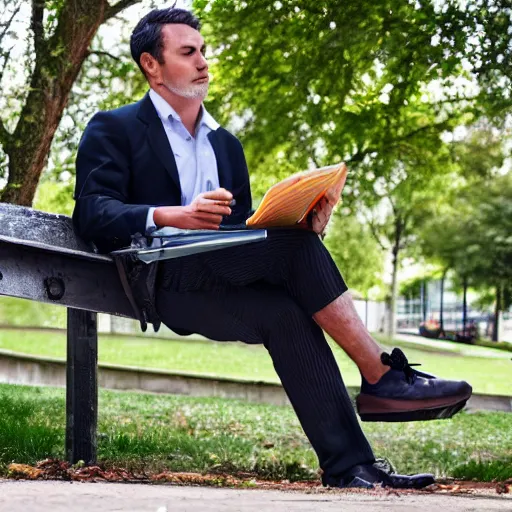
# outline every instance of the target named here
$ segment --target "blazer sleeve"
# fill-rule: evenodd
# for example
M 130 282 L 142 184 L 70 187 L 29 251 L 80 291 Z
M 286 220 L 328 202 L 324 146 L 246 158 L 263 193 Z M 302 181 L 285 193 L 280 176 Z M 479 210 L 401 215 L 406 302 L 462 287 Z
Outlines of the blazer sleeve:
M 133 235 L 137 233 L 145 234 L 147 216 L 150 205 L 131 204 L 129 194 L 131 177 L 130 158 L 130 144 L 121 119 L 109 112 L 100 112 L 93 117 L 86 128 L 79 145 L 76 162 L 75 208 L 73 214 L 73 221 L 78 234 L 85 240 L 94 243 L 101 253 L 129 246 Z
M 252 198 L 249 173 L 242 144 L 238 139 L 233 137 L 236 151 L 237 158 L 234 164 L 236 171 L 236 177 L 231 191 L 236 202 L 236 206 L 232 210 L 232 214 L 225 218 L 224 224 L 229 225 L 235 225 L 243 223 L 252 215 Z

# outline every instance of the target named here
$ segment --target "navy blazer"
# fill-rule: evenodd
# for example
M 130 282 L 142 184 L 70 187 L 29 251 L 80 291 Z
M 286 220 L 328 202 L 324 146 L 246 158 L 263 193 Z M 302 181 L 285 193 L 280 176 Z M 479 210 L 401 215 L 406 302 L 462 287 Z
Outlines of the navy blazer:
M 176 162 L 162 123 L 148 94 L 138 102 L 110 111 L 97 113 L 91 120 L 85 130 L 79 145 L 76 162 L 75 208 L 73 214 L 73 221 L 78 234 L 87 241 L 93 242 L 101 253 L 129 246 L 133 235 L 145 233 L 148 210 L 152 206 L 177 206 L 181 204 L 181 190 Z M 252 201 L 247 166 L 242 146 L 239 140 L 222 127 L 208 134 L 217 162 L 220 186 L 232 192 L 236 202 L 231 215 L 223 220 L 223 224 L 238 224 L 244 222 L 250 215 Z

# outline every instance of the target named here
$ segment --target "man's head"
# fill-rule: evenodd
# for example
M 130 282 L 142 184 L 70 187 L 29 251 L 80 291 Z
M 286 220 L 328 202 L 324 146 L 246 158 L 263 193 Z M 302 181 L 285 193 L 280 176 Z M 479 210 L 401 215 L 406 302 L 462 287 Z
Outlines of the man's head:
M 151 87 L 159 92 L 162 88 L 184 98 L 204 99 L 208 90 L 208 66 L 204 56 L 204 41 L 199 32 L 200 25 L 198 19 L 185 9 L 169 8 L 151 11 L 139 21 L 131 36 L 130 47 L 133 58 L 146 77 Z

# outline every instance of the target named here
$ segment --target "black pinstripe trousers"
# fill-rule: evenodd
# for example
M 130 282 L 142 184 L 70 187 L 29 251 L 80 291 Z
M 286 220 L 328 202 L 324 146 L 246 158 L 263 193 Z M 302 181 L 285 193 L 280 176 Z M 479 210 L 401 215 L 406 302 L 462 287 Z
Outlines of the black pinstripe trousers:
M 171 328 L 185 329 L 219 341 L 242 341 L 248 343 L 262 343 L 269 352 L 278 375 L 303 428 L 319 458 L 320 467 L 328 475 L 335 476 L 357 464 L 374 461 L 374 455 L 359 425 L 334 357 L 321 329 L 312 318 L 313 314 L 327 305 L 348 289 L 330 255 L 316 234 L 300 230 L 269 230 L 267 239 L 261 242 L 165 261 L 161 265 L 157 282 L 156 307 L 163 322 Z

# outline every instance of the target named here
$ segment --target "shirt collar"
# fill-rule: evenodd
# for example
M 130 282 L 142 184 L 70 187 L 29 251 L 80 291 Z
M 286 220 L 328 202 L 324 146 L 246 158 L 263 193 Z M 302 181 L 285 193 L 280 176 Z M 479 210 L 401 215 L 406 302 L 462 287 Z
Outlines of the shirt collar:
M 168 120 L 170 116 L 181 123 L 181 119 L 178 114 L 168 102 L 154 90 L 150 88 L 149 95 L 160 119 L 164 122 Z M 199 124 L 203 124 L 212 130 L 216 130 L 221 126 L 207 111 L 203 104 L 201 106 L 201 118 Z
M 203 104 L 202 106 L 202 114 L 200 123 L 205 125 L 209 128 L 214 131 L 218 129 L 220 125 L 207 111 Z

